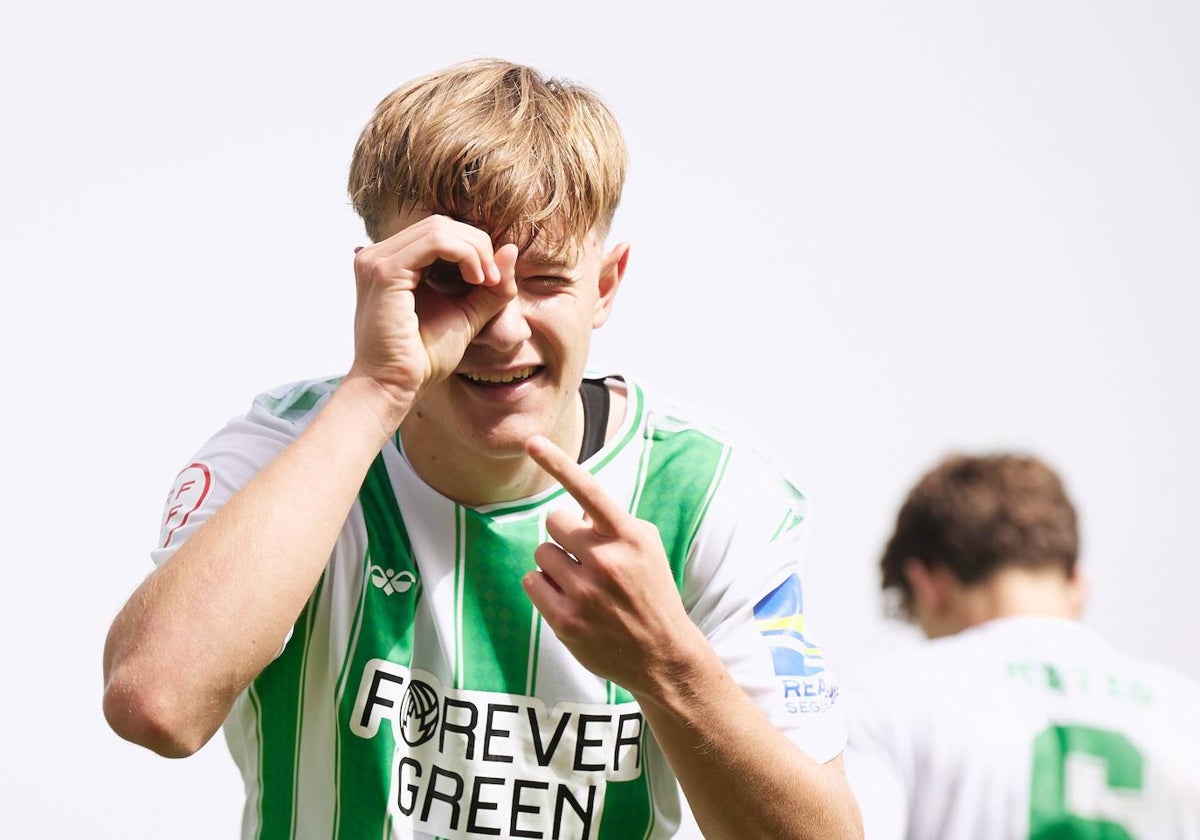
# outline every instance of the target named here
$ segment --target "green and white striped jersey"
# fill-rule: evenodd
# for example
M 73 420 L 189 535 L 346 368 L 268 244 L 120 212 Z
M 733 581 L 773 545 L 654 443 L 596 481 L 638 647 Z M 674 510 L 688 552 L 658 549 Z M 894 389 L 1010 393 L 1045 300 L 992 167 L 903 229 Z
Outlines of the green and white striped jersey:
M 675 778 L 629 692 L 584 670 L 546 627 L 521 587 L 552 509 L 578 506 L 560 487 L 517 501 L 473 508 L 458 504 L 430 488 L 411 468 L 398 437 L 386 446 L 371 467 L 320 581 L 280 653 L 237 701 L 223 729 L 246 786 L 243 838 L 286 838 L 599 838 L 609 840 L 671 837 L 679 823 Z M 804 626 L 799 572 L 808 519 L 805 499 L 755 445 L 652 402 L 637 384 L 610 378 L 608 386 L 627 388 L 628 410 L 619 434 L 585 463 L 610 495 L 659 528 L 684 604 L 736 680 L 788 737 L 820 762 L 839 755 L 845 739 L 836 686 Z M 338 382 L 305 382 L 268 393 L 209 441 L 180 475 L 168 498 L 156 563 L 160 563 L 308 424 Z
M 868 840 L 1027 840 L 1200 840 L 1200 685 L 1170 670 L 1122 652 L 1079 623 L 1047 617 L 1014 617 L 995 620 L 846 674 L 847 771 L 860 802 Z

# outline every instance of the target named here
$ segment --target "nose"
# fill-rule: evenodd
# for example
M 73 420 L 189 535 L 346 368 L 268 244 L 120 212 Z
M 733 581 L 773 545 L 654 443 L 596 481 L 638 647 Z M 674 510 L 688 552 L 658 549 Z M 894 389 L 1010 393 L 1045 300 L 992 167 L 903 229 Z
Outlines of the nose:
M 532 334 L 527 320 L 521 294 L 510 299 L 500 311 L 495 314 L 474 339 L 473 343 L 485 346 L 493 350 L 502 352 L 511 351 L 530 338 Z

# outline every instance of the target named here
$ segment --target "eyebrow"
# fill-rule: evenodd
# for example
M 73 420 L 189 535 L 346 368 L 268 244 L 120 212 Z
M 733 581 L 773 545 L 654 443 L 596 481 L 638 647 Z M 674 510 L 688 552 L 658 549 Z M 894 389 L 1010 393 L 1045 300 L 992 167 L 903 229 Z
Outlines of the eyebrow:
M 572 269 L 572 264 L 564 261 L 527 260 L 522 260 L 518 259 L 518 261 L 526 270 L 557 270 L 566 271 Z
M 555 269 L 571 269 L 577 261 L 570 260 L 566 256 L 554 259 L 535 245 L 528 250 L 521 252 L 518 256 L 518 262 L 528 268 Z

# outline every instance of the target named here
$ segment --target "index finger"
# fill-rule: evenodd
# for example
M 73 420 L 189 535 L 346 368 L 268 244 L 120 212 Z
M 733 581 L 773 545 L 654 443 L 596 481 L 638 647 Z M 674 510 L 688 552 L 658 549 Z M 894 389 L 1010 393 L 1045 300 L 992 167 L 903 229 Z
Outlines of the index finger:
M 616 536 L 619 530 L 619 525 L 626 513 L 607 493 L 591 474 L 572 459 L 560 447 L 541 435 L 535 435 L 526 442 L 525 450 L 535 462 L 560 483 L 563 487 L 579 504 L 591 521 L 596 532 L 604 536 Z

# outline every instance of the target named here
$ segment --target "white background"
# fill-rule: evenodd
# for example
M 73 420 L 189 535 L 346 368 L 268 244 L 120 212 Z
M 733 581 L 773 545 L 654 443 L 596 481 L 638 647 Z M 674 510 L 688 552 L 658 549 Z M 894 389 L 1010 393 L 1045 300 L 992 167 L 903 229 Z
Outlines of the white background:
M 806 3 L 493 3 L 117 2 L 13 3 L 0 24 L 0 279 L 0 344 L 5 362 L 0 468 L 3 538 L 0 834 L 9 837 L 235 837 L 241 787 L 220 738 L 192 759 L 171 763 L 116 739 L 100 716 L 102 642 L 111 618 L 148 569 L 165 490 L 197 446 L 262 390 L 285 381 L 343 372 L 350 362 L 351 250 L 365 239 L 343 193 L 351 145 L 378 98 L 407 79 L 464 58 L 498 54 L 594 86 L 612 103 L 628 134 L 633 164 L 613 235 L 634 243 L 629 273 L 612 321 L 597 335 L 593 367 L 628 370 L 689 400 L 732 406 L 752 418 L 815 502 L 807 599 L 830 659 L 842 667 L 912 643 L 912 632 L 881 618 L 875 562 L 905 489 L 948 448 L 1024 447 L 1061 468 L 1083 512 L 1084 563 L 1093 591 L 1087 622 L 1125 646 L 1200 677 L 1197 637 L 1200 311 L 1200 7 L 1188 2 Z

